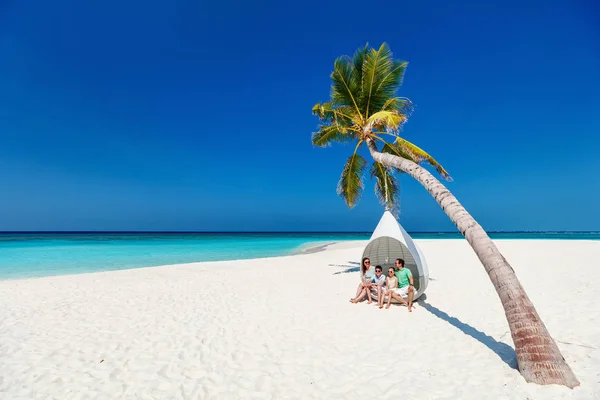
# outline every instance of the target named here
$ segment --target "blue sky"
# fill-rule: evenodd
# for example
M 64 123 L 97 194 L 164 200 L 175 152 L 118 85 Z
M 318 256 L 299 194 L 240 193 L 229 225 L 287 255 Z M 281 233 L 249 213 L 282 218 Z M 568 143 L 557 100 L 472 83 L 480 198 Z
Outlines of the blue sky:
M 276 2 L 118 1 L 86 2 L 73 0 L 39 1 L 3 0 L 0 7 L 0 230 L 283 230 L 368 231 L 374 227 L 382 211 L 375 198 L 372 183 L 367 181 L 362 202 L 350 211 L 334 192 L 341 169 L 353 147 L 312 148 L 310 136 L 319 122 L 309 112 L 316 101 L 327 101 L 333 60 L 368 43 L 377 46 L 386 40 L 397 58 L 410 62 L 400 95 L 411 98 L 417 107 L 402 134 L 435 156 L 455 178 L 448 187 L 487 230 L 600 230 L 600 180 L 597 175 L 600 165 L 600 7 L 592 1 L 412 2 Z M 402 223 L 410 231 L 452 231 L 456 229 L 425 190 L 405 176 L 402 183 Z

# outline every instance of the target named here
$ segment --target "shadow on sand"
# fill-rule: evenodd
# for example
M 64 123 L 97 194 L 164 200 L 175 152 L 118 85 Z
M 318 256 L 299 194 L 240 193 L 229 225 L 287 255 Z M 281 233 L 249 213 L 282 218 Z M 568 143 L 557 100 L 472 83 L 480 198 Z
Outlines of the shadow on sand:
M 423 308 L 435 316 L 447 322 L 461 331 L 465 334 L 475 339 L 487 347 L 500 357 L 510 368 L 518 369 L 515 350 L 510 346 L 502 342 L 498 342 L 492 337 L 459 320 L 458 318 L 450 316 L 448 314 L 432 305 L 420 299 L 419 298 L 418 303 Z
M 345 270 L 332 273 L 335 275 L 339 274 L 348 273 L 359 272 L 360 270 L 360 262 L 348 261 L 347 264 L 329 264 L 329 266 L 331 266 L 345 268 Z

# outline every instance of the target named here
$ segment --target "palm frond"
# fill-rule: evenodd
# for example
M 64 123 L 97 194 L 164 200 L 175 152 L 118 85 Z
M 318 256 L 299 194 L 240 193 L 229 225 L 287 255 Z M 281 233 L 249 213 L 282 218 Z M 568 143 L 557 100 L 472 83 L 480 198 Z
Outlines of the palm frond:
M 339 125 L 351 126 L 353 124 L 360 124 L 360 117 L 356 115 L 356 111 L 353 107 L 342 105 L 334 106 L 332 102 L 327 102 L 323 103 L 317 103 L 312 110 L 313 115 L 317 115 L 321 121 L 335 123 Z
M 377 129 L 384 129 L 391 134 L 397 134 L 398 131 L 401 124 L 405 122 L 407 118 L 405 115 L 400 114 L 395 110 L 393 111 L 379 111 L 375 113 L 370 116 L 367 122 L 372 124 L 373 127 Z
M 382 111 L 393 111 L 395 110 L 404 115 L 408 118 L 411 114 L 413 110 L 413 105 L 411 101 L 407 98 L 395 97 L 391 97 L 385 101 L 381 108 Z
M 386 143 L 383 144 L 382 151 L 384 153 L 388 153 L 394 155 L 404 158 L 405 158 L 414 162 L 418 162 L 418 160 L 413 158 L 412 154 L 408 153 L 401 148 L 393 144 Z
M 396 60 L 392 60 L 390 68 L 384 76 L 380 79 L 376 88 L 372 95 L 373 99 L 372 103 L 376 107 L 382 107 L 384 101 L 394 96 L 401 85 L 408 63 L 404 61 Z
M 326 147 L 332 144 L 332 142 L 348 142 L 353 140 L 357 137 L 355 133 L 347 128 L 334 125 L 320 125 L 320 130 L 312 133 L 312 144 L 319 147 Z
M 402 138 L 398 137 L 395 142 L 395 146 L 400 149 L 405 153 L 410 155 L 412 160 L 418 163 L 426 162 L 436 169 L 436 170 L 445 180 L 451 181 L 452 179 L 448 173 L 439 162 L 436 161 L 433 157 L 423 150 L 414 144 Z
M 352 156 L 349 157 L 345 165 L 337 187 L 337 194 L 343 198 L 348 206 L 350 208 L 354 207 L 360 199 L 364 186 L 363 177 L 366 167 L 366 162 L 364 158 L 355 152 Z
M 356 81 L 356 84 L 360 86 L 362 92 L 363 71 L 363 67 L 365 59 L 369 51 L 369 47 L 367 42 L 364 48 L 359 49 L 354 53 L 353 57 L 353 61 L 355 73 L 354 77 Z M 362 93 L 360 93 L 358 98 L 362 97 Z
M 321 119 L 322 119 L 323 111 L 323 105 L 326 103 L 317 103 L 313 106 L 312 110 L 312 114 L 315 115 L 316 115 Z
M 372 49 L 367 52 L 363 63 L 362 76 L 361 105 L 364 110 L 365 119 L 369 117 L 372 110 L 376 110 L 380 109 L 382 104 L 375 105 L 377 99 L 376 96 L 377 89 L 381 84 L 382 79 L 389 75 L 392 64 L 392 54 L 386 43 L 383 43 L 378 50 Z
M 357 114 L 361 115 L 361 111 L 359 107 L 358 102 L 360 91 L 360 86 L 357 82 L 355 69 L 352 61 L 348 56 L 343 56 L 336 59 L 334 63 L 334 70 L 331 75 L 332 80 L 331 95 L 332 103 L 338 105 L 344 105 L 354 107 L 356 110 Z
M 387 206 L 391 210 L 397 210 L 399 207 L 399 184 L 392 172 L 392 171 L 379 162 L 374 162 L 371 167 L 370 176 L 376 179 L 374 190 L 378 200 L 383 206 Z

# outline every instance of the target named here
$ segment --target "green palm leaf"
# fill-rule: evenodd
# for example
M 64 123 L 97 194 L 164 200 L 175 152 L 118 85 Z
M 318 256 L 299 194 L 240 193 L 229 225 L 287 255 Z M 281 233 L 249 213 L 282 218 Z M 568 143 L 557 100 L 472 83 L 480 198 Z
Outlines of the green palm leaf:
M 376 179 L 374 191 L 378 200 L 382 205 L 386 206 L 391 210 L 397 210 L 399 205 L 399 185 L 396 179 L 389 169 L 379 162 L 374 162 L 371 167 L 370 176 Z
M 350 208 L 354 207 L 360 199 L 364 186 L 363 177 L 366 167 L 366 160 L 361 156 L 355 152 L 352 156 L 349 157 L 345 165 L 337 187 L 337 194 L 343 198 L 348 206 Z
M 410 160 L 414 162 L 418 162 L 418 160 L 413 158 L 412 154 L 408 153 L 401 148 L 395 145 L 385 142 L 382 148 L 382 153 L 387 153 L 401 157 Z
M 330 102 L 326 102 L 324 103 L 317 103 L 312 110 L 313 115 L 317 115 L 321 121 L 333 123 L 346 126 L 357 125 L 361 123 L 360 117 L 357 115 L 356 111 L 353 107 L 341 105 L 335 106 Z
M 320 130 L 312 134 L 312 141 L 313 145 L 320 147 L 325 147 L 329 146 L 333 142 L 346 142 L 354 140 L 356 138 L 356 134 L 350 130 L 344 127 L 340 127 L 336 125 L 320 125 Z
M 398 131 L 401 124 L 407 120 L 406 116 L 395 111 L 378 111 L 369 117 L 367 122 L 372 124 L 373 127 L 380 130 L 384 129 L 388 132 L 395 135 Z
M 436 170 L 445 180 L 451 181 L 452 179 L 448 173 L 439 162 L 436 161 L 433 157 L 423 150 L 414 144 L 402 138 L 398 137 L 395 142 L 395 146 L 402 150 L 405 153 L 409 154 L 411 159 L 417 163 L 426 162 L 436 169 Z
M 380 109 L 383 111 L 392 111 L 397 110 L 400 114 L 404 115 L 408 118 L 412 112 L 413 108 L 413 104 L 409 99 L 405 98 L 396 97 L 392 97 L 387 99 Z
M 371 111 L 379 109 L 382 104 L 375 105 L 379 102 L 377 95 L 378 88 L 381 84 L 382 80 L 389 74 L 392 65 L 391 52 L 386 43 L 383 43 L 378 50 L 372 49 L 366 53 L 363 65 L 362 75 L 361 106 L 364 107 L 364 113 L 365 117 L 369 116 Z
M 332 80 L 331 95 L 332 102 L 337 105 L 346 105 L 354 107 L 358 115 L 361 115 L 361 111 L 358 105 L 358 101 L 360 92 L 360 87 L 357 82 L 356 70 L 353 63 L 347 55 L 336 59 L 334 63 L 334 70 L 331 75 Z
M 379 109 L 386 100 L 395 95 L 396 92 L 402 84 L 404 75 L 408 64 L 406 61 L 393 60 L 389 69 L 385 75 L 379 80 L 378 85 L 372 96 L 374 100 L 372 102 L 374 109 Z
M 364 62 L 369 50 L 368 44 L 366 44 L 364 48 L 357 50 L 353 56 L 353 61 L 352 59 L 354 65 L 355 73 L 354 77 L 357 85 L 361 86 L 361 92 L 362 92 L 363 72 L 363 68 Z M 359 93 L 359 99 L 363 94 Z

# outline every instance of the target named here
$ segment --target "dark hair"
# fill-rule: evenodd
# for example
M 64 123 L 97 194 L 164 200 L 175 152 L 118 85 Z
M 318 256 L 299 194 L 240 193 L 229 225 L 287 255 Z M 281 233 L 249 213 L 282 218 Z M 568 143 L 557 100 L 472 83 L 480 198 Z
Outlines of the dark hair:
M 375 268 L 375 270 L 380 269 L 378 270 L 382 270 L 382 267 L 379 265 L 378 264 Z
M 369 257 L 364 257 L 362 260 L 361 266 L 361 270 L 362 274 L 365 274 L 367 269 L 365 263 L 366 260 L 368 260 L 370 261 Z
M 404 268 L 405 264 L 405 261 L 403 259 L 399 258 L 397 258 L 396 261 L 402 265 Z

